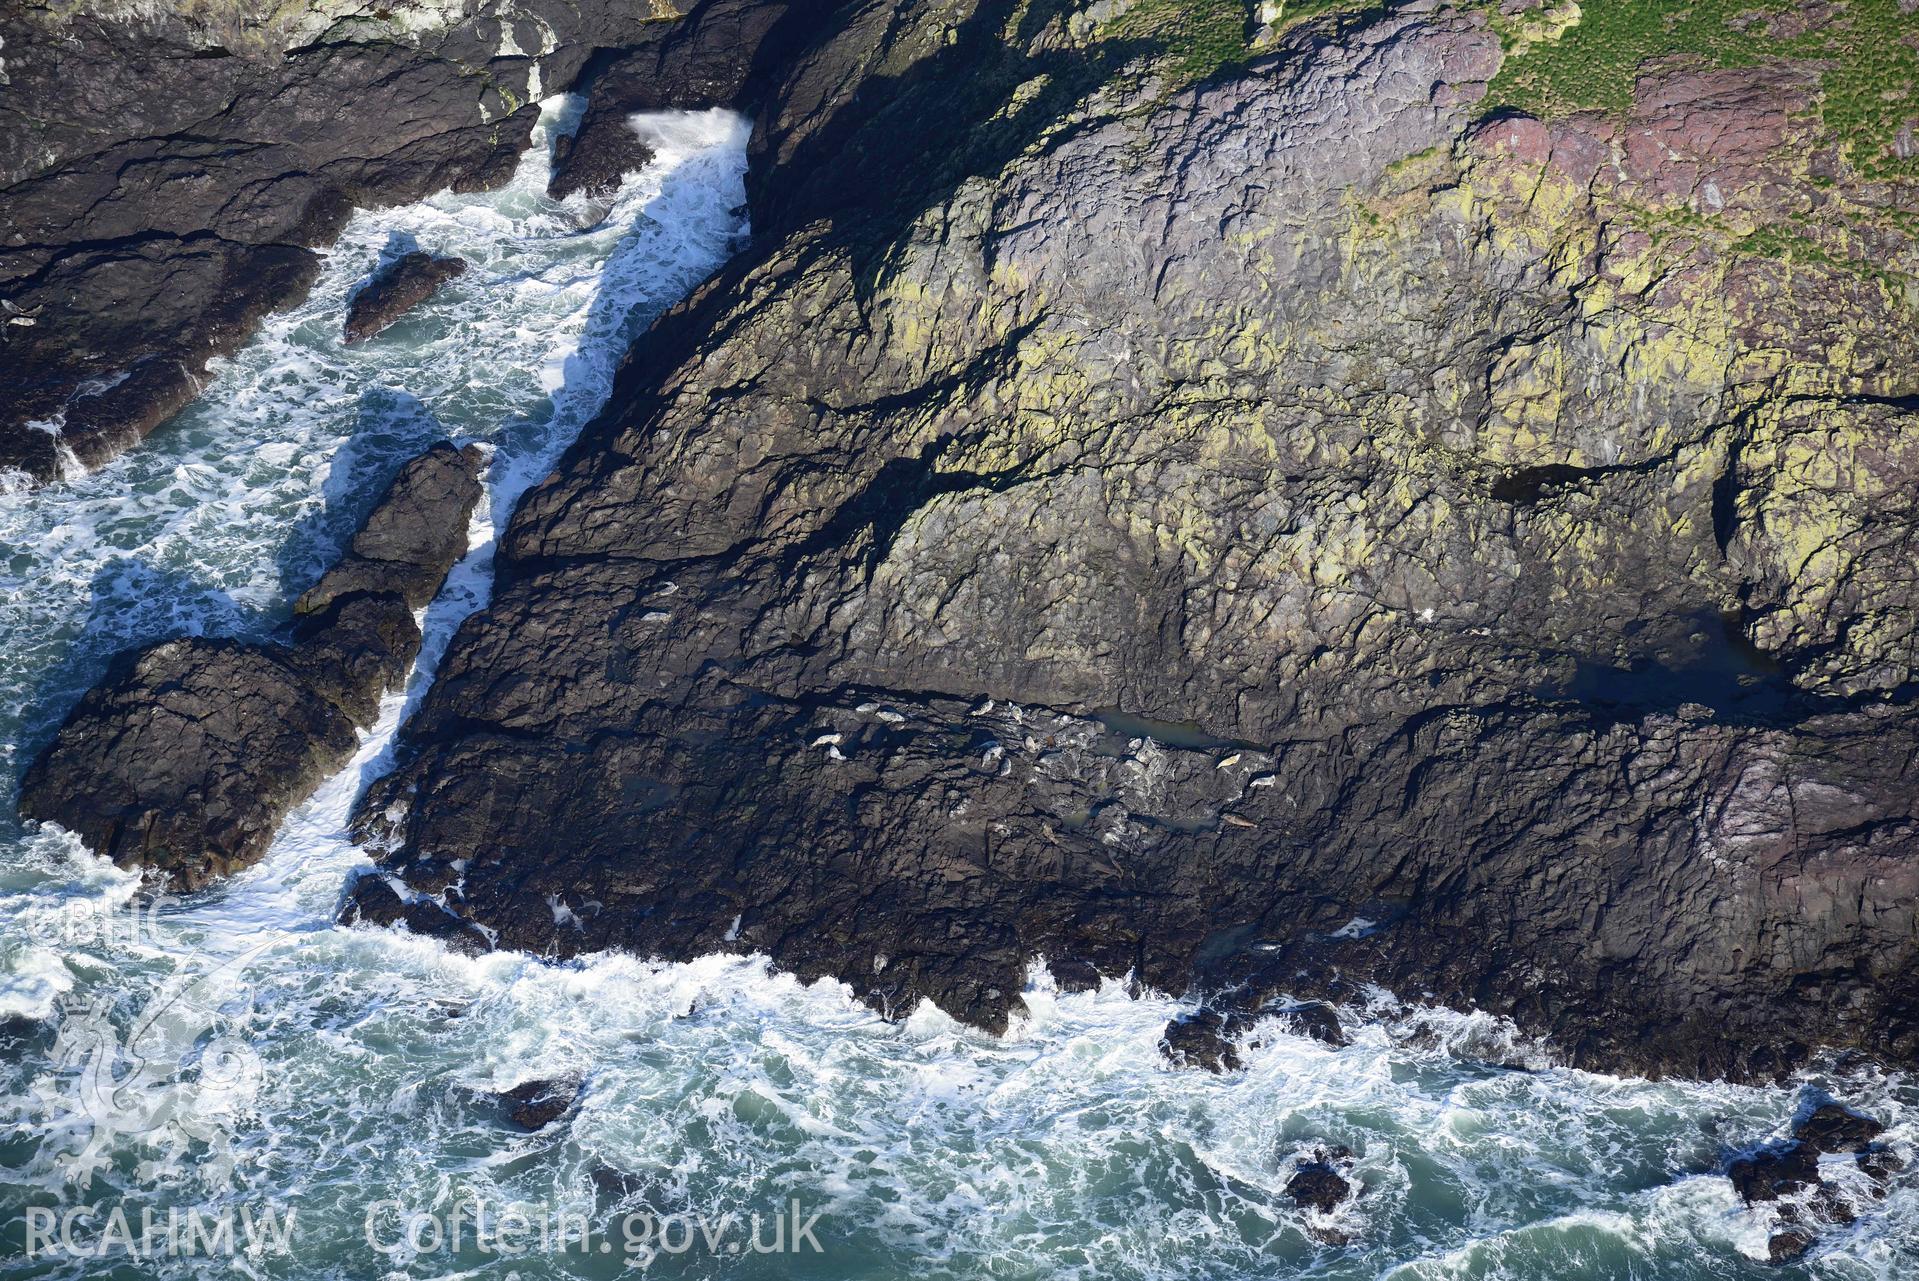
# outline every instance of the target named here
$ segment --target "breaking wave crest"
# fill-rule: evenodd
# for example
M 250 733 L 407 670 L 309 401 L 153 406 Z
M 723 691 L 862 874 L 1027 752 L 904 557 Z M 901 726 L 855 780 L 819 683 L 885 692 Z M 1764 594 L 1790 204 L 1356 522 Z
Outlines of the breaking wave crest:
M 111 466 L 38 493 L 0 491 L 1 762 L 8 785 L 115 650 L 183 631 L 265 632 L 278 625 L 397 464 L 445 432 L 493 451 L 471 550 L 427 615 L 427 644 L 409 691 L 389 698 L 354 762 L 293 815 L 264 863 L 188 903 L 143 903 L 135 877 L 100 864 L 55 828 L 0 827 L 9 854 L 0 873 L 0 1076 L 10 1106 L 0 1150 L 0 1212 L 12 1248 L 30 1206 L 295 1206 L 299 1248 L 287 1257 L 141 1260 L 126 1275 L 630 1276 L 622 1254 L 502 1259 L 366 1240 L 371 1201 L 438 1213 L 466 1198 L 600 1216 L 632 1209 L 746 1215 L 800 1201 L 818 1213 L 824 1253 L 716 1259 L 697 1250 L 652 1260 L 667 1275 L 925 1277 L 1690 1278 L 1766 1277 L 1764 1223 L 1739 1205 L 1721 1171 L 1728 1156 L 1780 1132 L 1804 1091 L 1611 1079 L 1555 1068 L 1495 1019 L 1379 1003 L 1347 1012 L 1350 1046 L 1270 1032 L 1224 1077 L 1170 1068 L 1157 1049 L 1162 1027 L 1189 1006 L 1165 994 L 1061 993 L 1035 970 L 1024 1017 L 1004 1039 L 973 1033 L 930 1008 L 888 1024 L 831 981 L 805 985 L 754 958 L 714 957 L 677 965 L 608 954 L 552 964 L 520 954 L 462 958 L 425 939 L 331 925 L 344 883 L 368 862 L 344 837 L 347 813 L 462 617 L 487 599 L 492 541 L 515 500 L 605 401 L 619 357 L 642 327 L 721 263 L 740 235 L 746 122 L 721 111 L 639 117 L 658 158 L 607 202 L 545 197 L 547 135 L 576 105 L 554 102 L 528 160 L 504 190 L 355 216 L 312 296 L 225 363 L 203 401 Z M 475 269 L 379 339 L 349 350 L 338 341 L 345 300 L 377 255 L 415 246 L 464 255 Z M 1919 1199 L 1904 1185 L 1882 1206 L 1826 1239 L 1804 1267 L 1821 1278 L 1906 1277 L 1919 1268 Z M 1284 1191 L 1299 1156 L 1331 1143 L 1351 1148 L 1364 1194 L 1326 1223 L 1301 1218 Z M 578 1107 L 533 1134 L 512 1127 L 493 1094 L 534 1078 L 579 1080 Z M 1892 1122 L 1897 1145 L 1919 1143 L 1919 1094 L 1900 1077 L 1854 1076 L 1845 1097 Z M 100 1275 L 92 1260 L 22 1260 L 9 1248 L 0 1275 Z

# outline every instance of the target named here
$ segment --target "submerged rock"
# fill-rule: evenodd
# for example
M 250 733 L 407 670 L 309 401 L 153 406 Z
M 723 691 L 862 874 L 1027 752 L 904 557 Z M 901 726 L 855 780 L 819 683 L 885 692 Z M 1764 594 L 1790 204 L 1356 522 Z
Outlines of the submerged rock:
M 1793 1138 L 1817 1153 L 1864 1153 L 1885 1129 L 1883 1122 L 1853 1111 L 1838 1103 L 1827 1103 L 1821 1105 L 1793 1127 Z
M 375 506 L 344 565 L 350 587 L 327 593 L 322 607 L 297 619 L 286 642 L 193 637 L 167 641 L 121 656 L 103 681 L 86 694 L 21 782 L 20 809 L 26 817 L 59 823 L 119 866 L 152 868 L 173 887 L 191 890 L 259 859 L 287 813 L 349 759 L 359 742 L 354 728 L 373 722 L 381 695 L 401 683 L 421 643 L 413 602 L 430 598 L 465 541 L 468 518 L 479 497 L 480 451 L 440 444 L 407 464 Z
M 380 269 L 351 299 L 344 326 L 345 340 L 349 345 L 369 339 L 395 323 L 401 316 L 430 297 L 446 283 L 463 275 L 469 266 L 464 259 L 457 257 L 437 257 L 423 251 L 414 251 L 405 254 Z
M 500 1094 L 499 1098 L 508 1105 L 508 1116 L 513 1123 L 529 1131 L 537 1131 L 568 1113 L 584 1094 L 584 1083 L 577 1077 L 530 1080 Z
M 1873 1141 L 1885 1130 L 1881 1122 L 1836 1103 L 1824 1103 L 1795 1123 L 1788 1138 L 1730 1162 L 1726 1174 L 1744 1204 L 1770 1212 L 1774 1228 L 1767 1241 L 1770 1260 L 1776 1264 L 1799 1258 L 1817 1242 L 1819 1228 L 1853 1223 L 1861 1212 L 1859 1183 L 1850 1192 L 1826 1179 L 1820 1157 L 1853 1153 L 1856 1166 L 1868 1176 L 1863 1195 L 1868 1202 L 1885 1196 L 1887 1180 L 1905 1165 L 1895 1153 Z
M 1348 1178 L 1354 1166 L 1353 1152 L 1345 1146 L 1318 1147 L 1298 1158 L 1284 1191 L 1298 1209 L 1305 1213 L 1308 1233 L 1325 1244 L 1341 1246 L 1351 1243 L 1351 1235 L 1346 1229 L 1324 1220 L 1364 1192 Z
M 1237 1070 L 1241 1065 L 1236 1049 L 1228 1038 L 1225 1019 L 1215 1011 L 1204 1008 L 1170 1021 L 1162 1034 L 1160 1045 L 1162 1052 L 1169 1061 L 1182 1066 L 1200 1067 L 1216 1073 Z
M 1322 1213 L 1331 1213 L 1352 1195 L 1352 1186 L 1329 1162 L 1317 1160 L 1301 1163 L 1286 1185 L 1285 1192 L 1299 1208 L 1312 1210 Z
M 1220 998 L 1219 1003 L 1170 1021 L 1161 1038 L 1161 1050 L 1170 1062 L 1184 1066 L 1202 1067 L 1214 1072 L 1235 1071 L 1242 1066 L 1237 1043 L 1251 1033 L 1243 1043 L 1254 1049 L 1264 1044 L 1257 1031 L 1269 1018 L 1286 1032 L 1340 1048 L 1349 1044 L 1333 1005 L 1321 1001 L 1240 1007 L 1236 993 Z
M 1778 1200 L 1820 1183 L 1817 1151 L 1805 1144 L 1794 1142 L 1779 1149 L 1762 1151 L 1736 1160 L 1729 1166 L 1728 1177 L 1741 1198 L 1748 1204 Z

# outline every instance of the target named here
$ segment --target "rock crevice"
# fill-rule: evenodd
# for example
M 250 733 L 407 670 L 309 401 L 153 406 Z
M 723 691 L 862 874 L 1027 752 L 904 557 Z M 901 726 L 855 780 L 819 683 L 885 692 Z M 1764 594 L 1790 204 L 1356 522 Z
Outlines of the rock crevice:
M 1582 1066 L 1769 1077 L 1830 1046 L 1918 1056 L 1912 787 L 1919 723 L 1896 696 L 1910 678 L 1910 363 L 1903 300 L 1840 262 L 1787 264 L 1750 248 L 1749 228 L 1824 198 L 1864 221 L 1874 207 L 1799 167 L 1812 73 L 1796 67 L 1648 75 L 1627 117 L 1474 115 L 1504 56 L 1483 12 L 1426 4 L 1290 26 L 1263 56 L 1182 90 L 1127 72 L 1142 52 L 1048 6 L 858 7 L 815 34 L 768 83 L 753 142 L 754 249 L 657 326 L 622 374 L 613 405 L 523 503 L 503 541 L 495 602 L 462 633 L 365 817 L 390 871 L 428 895 L 460 882 L 454 908 L 533 951 L 761 949 L 803 976 L 834 975 L 888 1011 L 926 997 L 975 1024 L 1004 1026 L 1035 957 L 1062 975 L 1131 974 L 1154 987 L 1345 1001 L 1364 983 L 1507 1014 Z M 1114 736 L 1090 713 L 1111 707 L 1252 749 Z M 1609 692 L 1604 673 L 1672 674 L 1657 690 Z M 1714 212 L 1686 237 L 1667 233 L 1711 187 Z
M 193 889 L 260 859 L 285 816 L 349 759 L 359 743 L 355 730 L 376 720 L 382 695 L 401 686 L 422 642 L 414 612 L 428 603 L 467 544 L 468 519 L 480 496 L 480 450 L 441 444 L 407 463 L 375 506 L 345 557 L 302 601 L 285 640 L 254 641 L 199 637 L 171 640 L 121 656 L 101 683 L 87 693 L 22 780 L 21 812 L 71 829 L 90 848 L 122 866 L 151 868 L 174 889 Z

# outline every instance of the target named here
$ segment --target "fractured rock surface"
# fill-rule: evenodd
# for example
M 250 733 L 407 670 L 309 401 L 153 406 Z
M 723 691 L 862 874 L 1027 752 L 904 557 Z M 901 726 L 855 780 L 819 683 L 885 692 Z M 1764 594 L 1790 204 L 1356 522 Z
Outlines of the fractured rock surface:
M 130 447 L 198 394 L 209 358 L 235 352 L 268 312 L 298 302 L 317 276 L 317 250 L 333 240 L 354 208 L 413 202 L 438 190 L 491 188 L 509 179 L 530 137 L 541 95 L 569 87 L 596 52 L 655 44 L 672 24 L 667 7 L 621 0 L 488 0 L 379 7 L 318 1 L 278 6 L 270 21 L 221 23 L 219 6 L 157 6 L 109 17 L 72 6 L 0 5 L 0 84 L 0 357 L 9 393 L 0 407 L 0 467 L 48 481 L 70 460 L 91 467 Z
M 87 693 L 22 781 L 21 812 L 71 829 L 92 849 L 124 867 L 152 867 L 173 887 L 192 890 L 263 856 L 284 816 L 349 759 L 359 743 L 354 728 L 373 723 L 382 694 L 401 685 L 421 643 L 413 612 L 430 599 L 466 543 L 468 519 L 480 496 L 480 451 L 441 443 L 406 465 L 374 509 L 345 560 L 302 603 L 305 608 L 286 643 L 197 637 L 167 641 L 122 656 L 99 685 Z
M 409 310 L 427 300 L 446 283 L 464 274 L 469 264 L 459 257 L 437 257 L 423 251 L 414 251 L 405 254 L 380 269 L 352 298 L 344 325 L 345 341 L 350 344 L 367 340 L 390 326 Z
M 1116 74 L 1130 54 L 1041 6 L 855 6 L 791 54 L 758 111 L 749 182 L 756 246 L 655 327 L 621 373 L 612 405 L 523 504 L 501 544 L 496 598 L 454 643 L 390 778 L 372 790 L 362 816 L 392 873 L 533 952 L 763 950 L 802 976 L 833 975 L 892 1012 L 924 996 L 979 1026 L 1004 1026 L 1035 957 L 1067 976 L 1135 974 L 1146 985 L 1347 1000 L 1365 983 L 1508 1015 L 1582 1066 L 1769 1077 L 1829 1045 L 1919 1061 L 1919 889 L 1912 543 L 1919 386 L 1904 295 L 1855 263 L 1915 262 L 1898 189 L 1856 182 L 1803 136 L 1816 68 L 1657 69 L 1625 115 L 1481 119 L 1474 109 L 1504 55 L 1483 14 L 1429 3 L 1290 27 L 1265 57 L 1178 92 Z M 1819 212 L 1824 257 L 1780 258 L 1751 233 Z

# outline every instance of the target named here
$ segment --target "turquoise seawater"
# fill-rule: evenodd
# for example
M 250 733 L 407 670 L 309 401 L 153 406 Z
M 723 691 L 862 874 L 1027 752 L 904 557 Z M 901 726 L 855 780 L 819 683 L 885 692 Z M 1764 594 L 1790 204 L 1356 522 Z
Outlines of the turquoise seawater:
M 40 491 L 0 486 L 0 1276 L 14 1277 L 519 1278 L 568 1277 L 1618 1279 L 1919 1277 L 1919 1194 L 1911 1180 L 1788 1268 L 1764 1263 L 1768 1220 L 1739 1205 L 1721 1171 L 1729 1156 L 1779 1136 L 1798 1108 L 1830 1091 L 1886 1120 L 1901 1153 L 1919 1144 L 1919 1087 L 1870 1071 L 1765 1089 L 1617 1079 L 1566 1071 L 1493 1020 L 1376 1001 L 1344 1012 L 1354 1043 L 1342 1048 L 1274 1033 L 1230 1076 L 1172 1070 L 1155 1047 L 1181 1002 L 1165 994 L 1059 993 L 1035 975 L 1024 1019 L 1003 1039 L 972 1033 L 931 1008 L 889 1024 L 831 982 L 805 986 L 742 957 L 670 965 L 617 955 L 553 964 L 515 953 L 463 959 L 426 940 L 331 925 L 343 885 L 367 859 L 343 837 L 345 815 L 460 619 L 486 599 L 491 541 L 515 499 L 602 404 L 620 355 L 651 319 L 711 272 L 738 243 L 746 122 L 718 111 L 636 117 L 660 154 L 610 201 L 546 199 L 546 132 L 578 105 L 558 101 L 510 187 L 355 217 L 313 295 L 226 363 L 200 403 L 115 464 Z M 400 462 L 442 434 L 490 446 L 489 503 L 474 519 L 473 549 L 427 617 L 427 648 L 408 694 L 392 697 L 354 762 L 293 816 L 264 863 L 191 901 L 151 900 L 64 835 L 13 819 L 14 780 L 116 650 L 186 631 L 260 634 L 278 625 Z M 339 341 L 345 298 L 381 252 L 416 246 L 465 255 L 475 268 L 383 337 L 348 350 Z M 1351 1148 L 1364 1194 L 1328 1221 L 1303 1219 L 1283 1190 L 1300 1156 L 1332 1143 Z M 493 1094 L 534 1078 L 578 1079 L 578 1107 L 531 1135 L 511 1125 Z

